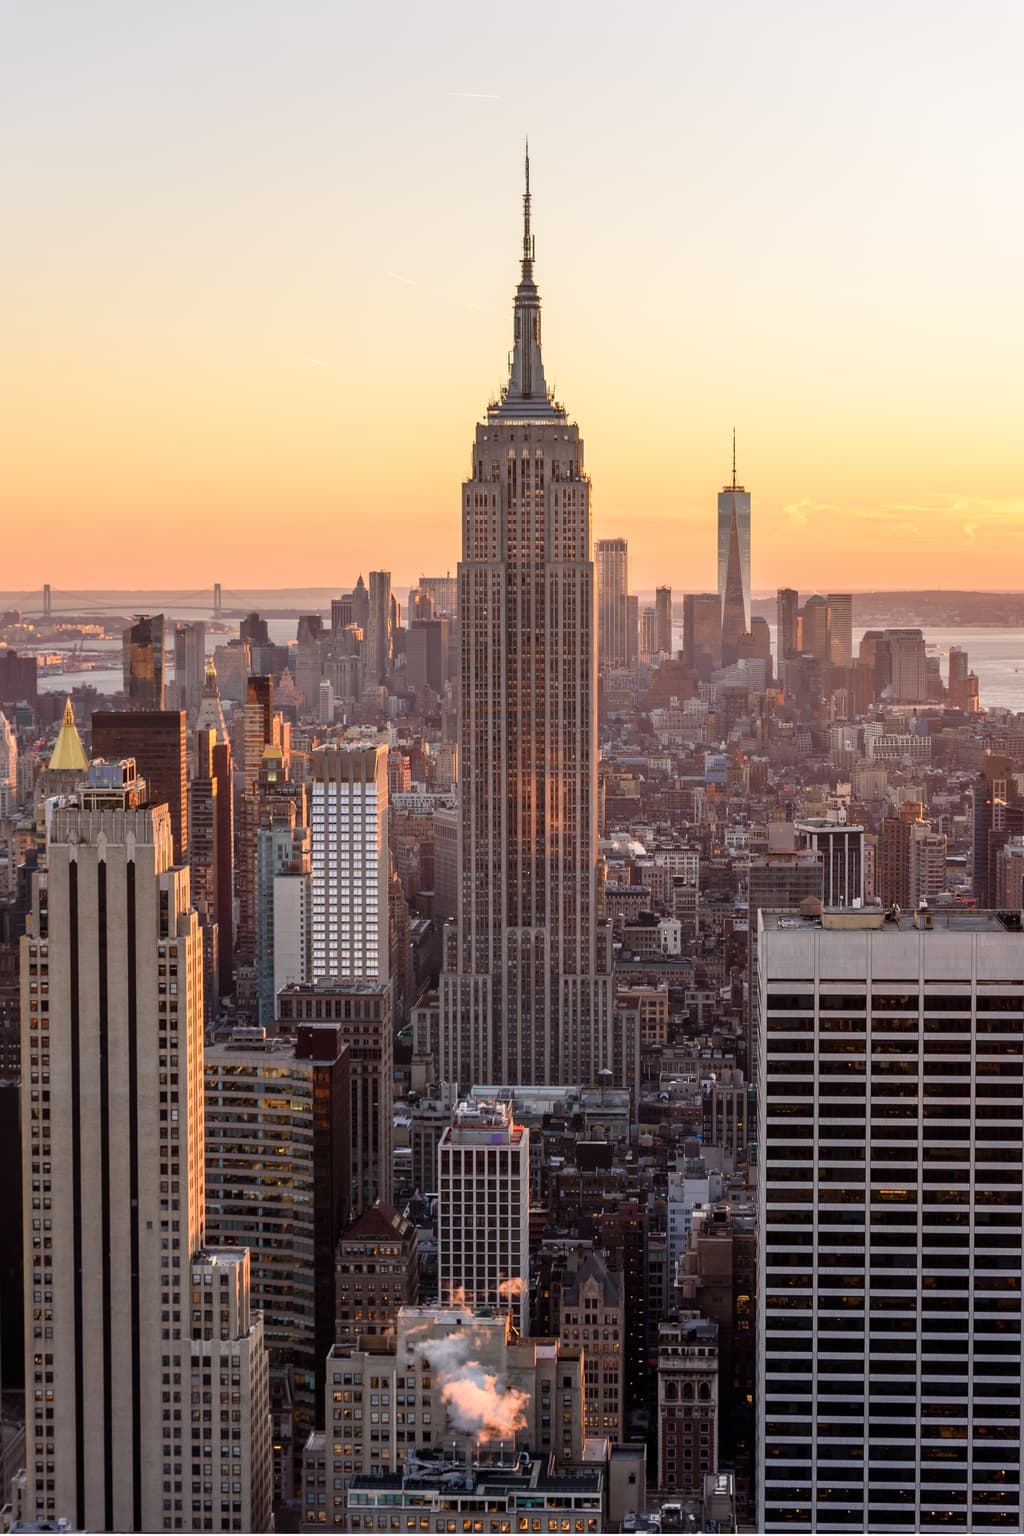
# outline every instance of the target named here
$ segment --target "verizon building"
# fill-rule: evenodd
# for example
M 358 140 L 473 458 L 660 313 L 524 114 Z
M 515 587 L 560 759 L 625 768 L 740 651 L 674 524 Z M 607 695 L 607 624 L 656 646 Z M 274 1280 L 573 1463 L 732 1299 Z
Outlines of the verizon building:
M 762 1449 L 757 1524 L 760 1530 L 1020 1529 L 1022 1354 L 1022 1082 L 1024 1031 L 1024 938 L 1016 920 L 982 912 L 916 913 L 889 920 L 879 911 L 826 909 L 818 919 L 762 910 L 759 920 L 760 1047 L 758 1085 L 760 1111 L 758 1441 Z

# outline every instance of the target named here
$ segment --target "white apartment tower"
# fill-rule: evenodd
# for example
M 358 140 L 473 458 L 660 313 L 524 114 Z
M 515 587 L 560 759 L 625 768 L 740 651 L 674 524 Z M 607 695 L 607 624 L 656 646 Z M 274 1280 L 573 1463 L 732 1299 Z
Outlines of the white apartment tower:
M 443 1131 L 438 1149 L 438 1229 L 440 1297 L 443 1305 L 489 1306 L 508 1313 L 521 1336 L 529 1333 L 529 1131 L 515 1123 L 509 1103 L 467 1101 L 458 1105 L 452 1123 Z
M 67 1519 L 73 1528 L 102 1531 L 267 1530 L 271 1516 L 269 1402 L 261 1313 L 250 1313 L 248 1252 L 204 1247 L 202 943 L 185 867 L 175 867 L 169 810 L 147 804 L 132 763 L 94 765 L 74 802 L 55 810 L 48 840 L 48 869 L 35 878 L 30 933 L 21 941 L 26 1329 L 26 1465 L 19 1516 L 30 1523 Z
M 441 1072 L 448 1082 L 592 1083 L 611 1060 L 612 987 L 610 933 L 598 919 L 596 677 L 594 592 L 589 485 L 578 428 L 547 392 L 541 354 L 540 299 L 534 282 L 528 159 L 521 278 L 515 296 L 513 353 L 509 383 L 476 430 L 471 475 L 463 486 L 463 545 L 459 573 L 460 655 L 460 794 L 458 920 L 446 930 L 441 993 Z
M 1024 1086 L 1024 940 L 1017 919 L 961 910 L 887 917 L 881 911 L 826 908 L 818 920 L 762 910 L 758 943 L 761 1045 L 758 1055 L 759 1156 L 758 1275 L 758 1531 L 893 1531 L 1020 1529 L 1024 1518 L 1020 1477 L 1024 1392 L 1024 1252 L 1021 1103 Z
M 311 837 L 312 841 L 312 981 L 333 978 L 386 982 L 389 976 L 388 913 L 389 852 L 387 826 L 388 792 L 386 746 L 360 745 L 321 748 L 312 755 Z

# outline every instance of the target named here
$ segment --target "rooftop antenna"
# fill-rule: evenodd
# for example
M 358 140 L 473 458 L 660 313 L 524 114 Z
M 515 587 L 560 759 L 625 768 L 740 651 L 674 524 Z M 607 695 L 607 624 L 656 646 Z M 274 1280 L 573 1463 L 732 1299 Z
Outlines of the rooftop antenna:
M 735 489 L 737 485 L 736 450 L 736 430 L 734 425 L 732 433 L 732 488 Z

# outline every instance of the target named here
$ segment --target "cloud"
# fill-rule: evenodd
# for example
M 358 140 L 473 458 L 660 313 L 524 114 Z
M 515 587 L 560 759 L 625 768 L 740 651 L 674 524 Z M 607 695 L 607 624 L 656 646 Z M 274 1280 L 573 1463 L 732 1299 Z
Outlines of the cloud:
M 499 95 L 489 93 L 456 91 L 448 93 L 451 97 L 463 99 L 486 100 L 492 100 L 496 101 L 501 99 Z
M 408 286 L 418 286 L 417 281 L 401 274 L 389 270 L 385 275 Z

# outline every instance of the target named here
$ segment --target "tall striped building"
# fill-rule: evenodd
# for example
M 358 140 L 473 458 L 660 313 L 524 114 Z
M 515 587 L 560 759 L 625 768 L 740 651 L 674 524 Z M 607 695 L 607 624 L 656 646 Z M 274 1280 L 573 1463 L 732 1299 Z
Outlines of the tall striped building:
M 441 1073 L 455 1083 L 591 1083 L 611 1060 L 612 983 L 610 934 L 598 918 L 597 845 L 596 634 L 590 496 L 579 431 L 547 389 L 542 361 L 540 300 L 533 276 L 534 250 L 527 157 L 521 278 L 515 296 L 513 350 L 509 383 L 476 430 L 470 477 L 462 486 L 463 542 L 459 568 L 460 660 L 460 821 L 458 841 L 458 920 L 446 930 L 441 996 Z

